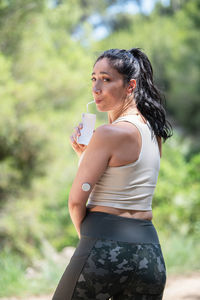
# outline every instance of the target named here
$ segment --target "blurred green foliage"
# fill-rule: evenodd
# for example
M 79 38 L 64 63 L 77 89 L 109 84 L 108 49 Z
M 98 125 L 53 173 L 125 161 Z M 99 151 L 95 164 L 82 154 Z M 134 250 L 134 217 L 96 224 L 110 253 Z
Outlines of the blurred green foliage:
M 128 24 L 125 28 L 123 27 L 116 30 L 106 38 L 96 44 L 95 51 L 112 48 L 122 48 L 129 49 L 136 46 L 142 48 L 151 60 L 153 67 L 155 80 L 160 89 L 164 92 L 167 100 L 167 105 L 168 113 L 172 118 L 173 126 L 180 127 L 184 133 L 194 137 L 194 143 L 193 147 L 194 151 L 198 151 L 199 147 L 199 140 L 196 138 L 199 137 L 200 111 L 200 103 L 199 99 L 200 87 L 199 83 L 200 73 L 200 58 L 199 54 L 200 46 L 200 2 L 197 0 L 192 1 L 171 1 L 171 6 L 164 7 L 160 2 L 150 15 L 135 15 L 128 19 Z
M 200 223 L 198 218 L 200 211 L 200 188 L 199 184 L 200 164 L 199 139 L 200 111 L 199 96 L 200 60 L 199 56 L 200 42 L 199 28 L 200 26 L 199 1 L 183 1 L 181 6 L 175 4 L 181 1 L 171 1 L 169 7 L 158 3 L 150 15 L 141 14 L 133 15 L 122 12 L 116 13 L 108 25 L 110 29 L 110 35 L 98 42 L 93 37 L 93 26 L 86 19 L 93 14 L 99 14 L 106 26 L 106 8 L 118 1 L 100 1 L 94 5 L 94 1 L 13 1 L 0 1 L 0 95 L 1 99 L 0 114 L 0 249 L 24 257 L 27 264 L 40 257 L 45 256 L 43 249 L 45 243 L 49 243 L 59 251 L 67 245 L 76 245 L 78 240 L 67 209 L 68 194 L 78 165 L 78 160 L 69 143 L 69 139 L 74 127 L 79 123 L 81 116 L 92 96 L 90 89 L 90 76 L 93 64 L 99 53 L 109 48 L 121 48 L 142 47 L 152 62 L 157 84 L 166 95 L 168 116 L 174 127 L 174 136 L 164 144 L 159 179 L 154 198 L 154 221 L 159 231 L 169 237 L 171 233 L 198 238 L 200 234 Z M 107 121 L 107 116 L 97 112 L 98 119 L 97 126 Z M 90 110 L 96 113 L 95 108 L 91 106 Z

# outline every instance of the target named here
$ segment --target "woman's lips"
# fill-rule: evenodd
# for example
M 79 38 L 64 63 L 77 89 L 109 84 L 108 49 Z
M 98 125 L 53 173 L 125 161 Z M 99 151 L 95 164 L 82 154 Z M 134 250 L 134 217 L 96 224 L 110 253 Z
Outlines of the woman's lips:
M 100 103 L 102 100 L 95 100 L 96 104 Z

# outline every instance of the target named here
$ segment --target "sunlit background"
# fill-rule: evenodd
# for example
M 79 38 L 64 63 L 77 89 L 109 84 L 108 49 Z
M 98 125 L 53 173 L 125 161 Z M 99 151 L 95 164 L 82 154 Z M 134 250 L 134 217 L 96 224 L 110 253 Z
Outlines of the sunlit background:
M 52 293 L 67 263 L 65 258 L 76 245 L 78 238 L 71 222 L 67 206 L 68 195 L 78 164 L 78 158 L 70 146 L 69 139 L 74 127 L 81 121 L 81 114 L 86 111 L 86 104 L 92 100 L 91 87 L 91 73 L 94 61 L 100 53 L 109 48 L 125 48 L 140 47 L 149 57 L 153 65 L 155 82 L 166 97 L 167 117 L 173 126 L 174 134 L 163 146 L 163 154 L 158 183 L 153 201 L 154 223 L 159 233 L 169 275 L 200 271 L 200 219 L 200 99 L 200 0 L 148 0 L 103 0 L 99 1 L 87 0 L 0 0 L 0 232 L 0 297 L 19 296 L 27 297 L 32 294 Z M 95 105 L 90 105 L 90 111 L 97 114 L 97 126 L 107 122 L 107 114 L 96 112 Z

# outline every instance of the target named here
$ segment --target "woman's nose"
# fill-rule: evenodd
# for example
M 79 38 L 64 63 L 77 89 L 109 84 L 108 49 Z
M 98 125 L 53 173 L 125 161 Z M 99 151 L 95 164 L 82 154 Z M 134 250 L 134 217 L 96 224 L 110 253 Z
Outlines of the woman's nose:
M 101 90 L 99 86 L 94 86 L 93 89 L 93 93 L 98 94 L 102 93 L 101 92 Z

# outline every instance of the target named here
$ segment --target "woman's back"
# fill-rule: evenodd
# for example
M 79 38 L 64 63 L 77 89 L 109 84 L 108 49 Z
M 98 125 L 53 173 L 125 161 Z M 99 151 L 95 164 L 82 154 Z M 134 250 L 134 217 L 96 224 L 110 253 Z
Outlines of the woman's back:
M 160 165 L 160 159 L 158 143 L 155 137 L 153 136 L 148 124 L 141 123 L 135 115 L 131 115 L 119 118 L 114 122 L 115 124 L 122 121 L 131 122 L 137 129 L 141 138 L 141 145 L 138 157 L 134 160 L 124 164 L 123 165 L 113 166 L 109 164 L 104 173 L 96 184 L 88 199 L 88 207 L 101 206 L 126 210 L 149 211 L 151 210 L 152 199 L 158 176 Z M 134 154 L 134 148 L 131 150 L 131 139 L 127 142 L 120 137 L 121 142 L 118 148 L 118 151 L 121 155 L 121 160 L 126 158 L 126 152 L 130 157 L 133 151 Z M 130 146 L 120 153 L 120 149 L 125 148 L 123 144 L 127 147 L 130 142 Z M 97 210 L 103 211 L 102 210 L 101 207 Z M 135 145 L 134 138 L 133 140 L 133 145 Z M 124 134 L 125 138 L 128 137 Z

